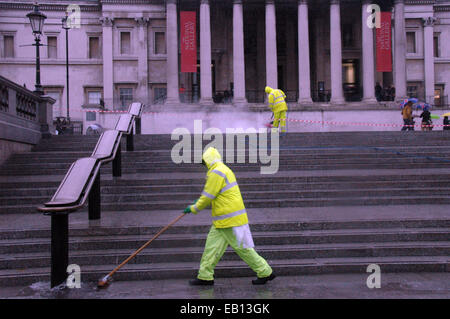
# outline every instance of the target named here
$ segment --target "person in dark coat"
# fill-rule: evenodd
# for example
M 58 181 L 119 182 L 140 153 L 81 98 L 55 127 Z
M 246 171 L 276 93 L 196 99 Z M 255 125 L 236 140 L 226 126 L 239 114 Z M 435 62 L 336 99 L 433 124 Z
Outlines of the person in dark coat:
M 450 130 L 450 122 L 447 115 L 446 117 L 445 115 L 443 122 L 443 126 L 444 124 L 443 130 Z

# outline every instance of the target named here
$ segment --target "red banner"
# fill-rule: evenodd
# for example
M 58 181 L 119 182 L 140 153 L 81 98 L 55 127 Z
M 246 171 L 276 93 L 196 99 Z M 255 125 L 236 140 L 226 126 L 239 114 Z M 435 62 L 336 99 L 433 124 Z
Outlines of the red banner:
M 196 31 L 196 11 L 180 11 L 181 47 L 181 72 L 188 72 L 197 73 L 197 54 Z
M 376 29 L 376 44 L 377 66 L 377 72 L 392 72 L 392 56 L 391 25 L 391 12 L 381 12 L 381 27 Z

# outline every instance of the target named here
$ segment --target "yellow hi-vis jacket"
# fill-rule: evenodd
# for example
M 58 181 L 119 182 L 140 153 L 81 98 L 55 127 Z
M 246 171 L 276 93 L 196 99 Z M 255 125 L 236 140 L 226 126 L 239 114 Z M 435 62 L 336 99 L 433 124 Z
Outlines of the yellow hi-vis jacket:
M 248 218 L 242 197 L 234 173 L 222 162 L 220 153 L 214 148 L 210 147 L 203 153 L 203 159 L 208 168 L 206 184 L 200 197 L 195 204 L 190 207 L 192 212 L 195 214 L 209 206 L 211 203 L 213 223 L 216 228 L 225 228 L 241 226 L 248 223 Z
M 271 88 L 267 86 L 264 91 L 270 96 L 268 96 L 268 100 L 269 106 L 274 113 L 282 112 L 283 111 L 287 111 L 288 109 L 287 105 L 285 101 L 286 97 L 285 93 L 282 90 L 276 89 Z

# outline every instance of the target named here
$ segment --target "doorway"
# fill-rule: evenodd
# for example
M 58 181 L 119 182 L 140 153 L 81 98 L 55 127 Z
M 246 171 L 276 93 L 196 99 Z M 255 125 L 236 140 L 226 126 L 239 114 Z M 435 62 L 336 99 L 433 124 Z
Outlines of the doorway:
M 360 67 L 358 59 L 344 59 L 342 63 L 343 73 L 343 85 L 345 100 L 348 101 L 361 101 L 360 78 Z

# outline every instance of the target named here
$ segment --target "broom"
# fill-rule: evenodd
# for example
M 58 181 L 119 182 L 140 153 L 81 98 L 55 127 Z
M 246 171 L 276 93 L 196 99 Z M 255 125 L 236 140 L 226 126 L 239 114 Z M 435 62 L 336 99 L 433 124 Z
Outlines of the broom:
M 133 258 L 144 249 L 154 240 L 179 220 L 186 214 L 184 213 L 183 213 L 158 232 L 154 237 L 147 242 L 126 259 L 118 266 L 114 269 L 107 275 L 100 280 L 97 285 L 98 288 L 104 288 L 108 286 L 111 279 L 112 275 L 116 272 Z

